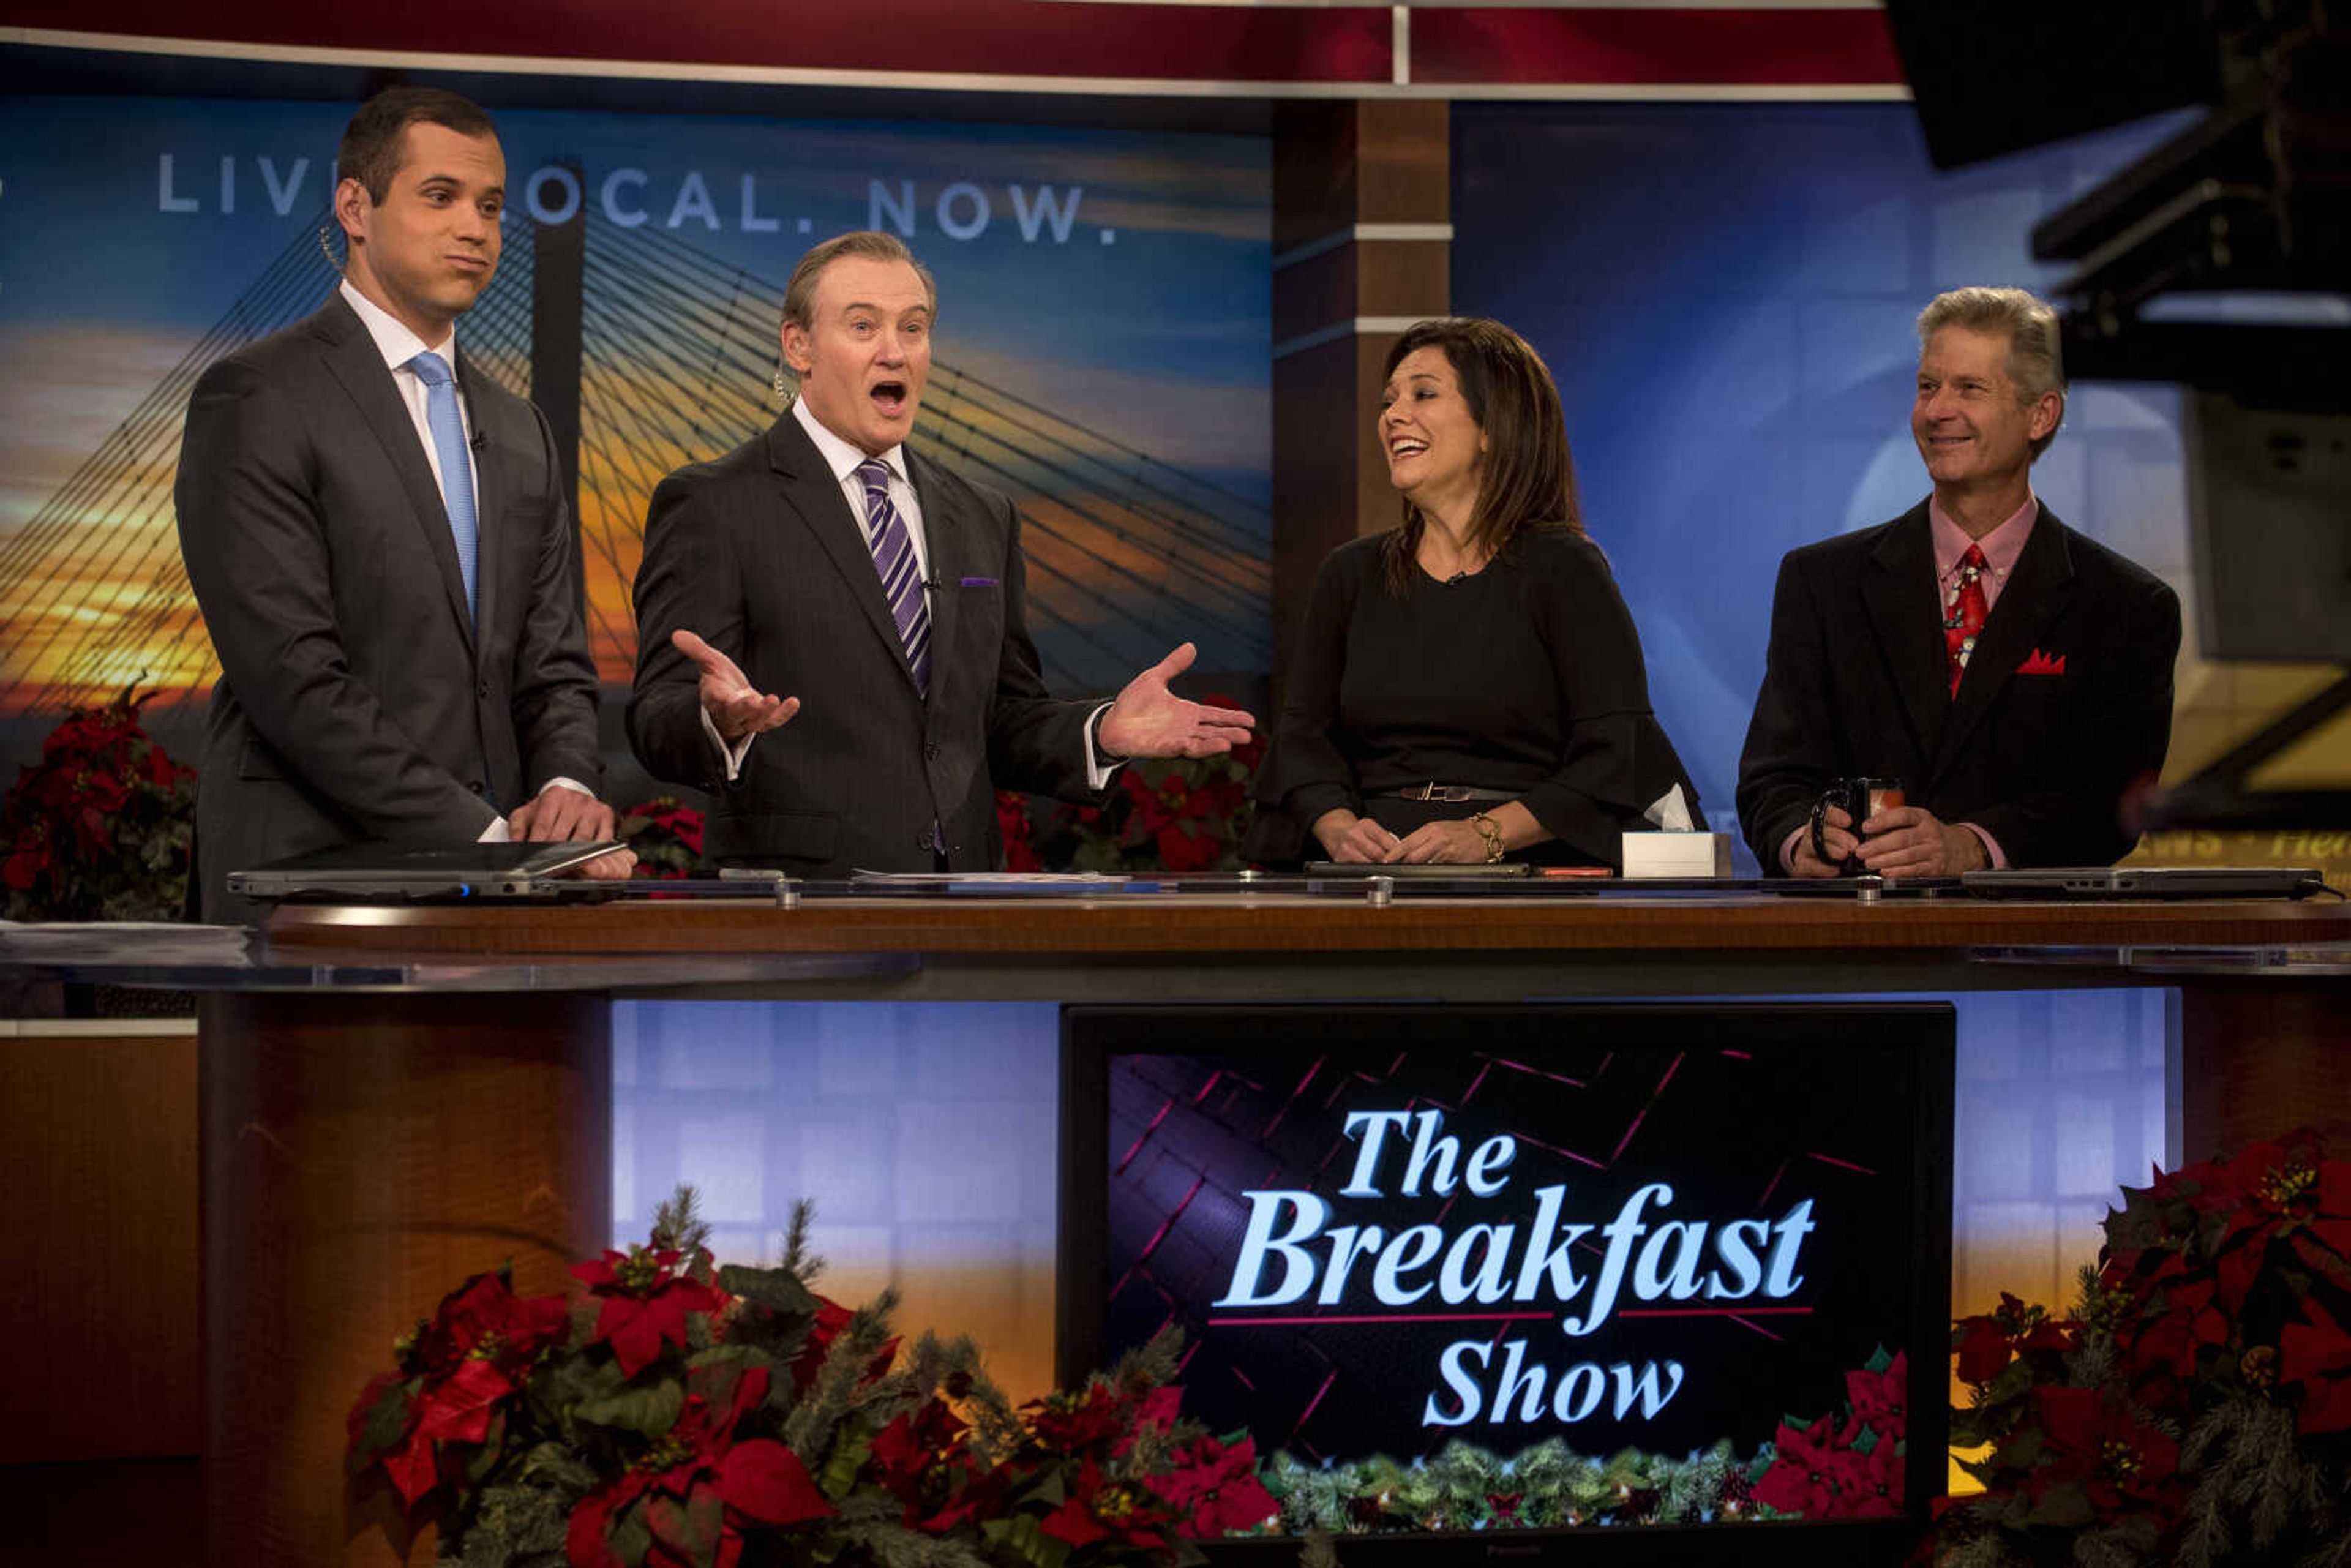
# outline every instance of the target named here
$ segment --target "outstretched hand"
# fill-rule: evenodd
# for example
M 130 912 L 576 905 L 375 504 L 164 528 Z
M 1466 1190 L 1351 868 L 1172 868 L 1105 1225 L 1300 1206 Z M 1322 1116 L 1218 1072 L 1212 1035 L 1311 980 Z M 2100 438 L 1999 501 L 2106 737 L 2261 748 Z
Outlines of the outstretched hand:
M 1248 712 L 1207 706 L 1173 695 L 1168 683 L 1191 665 L 1197 654 L 1194 644 L 1187 642 L 1128 683 L 1102 718 L 1098 737 L 1103 749 L 1122 758 L 1199 758 L 1223 754 L 1248 741 L 1257 721 Z
M 723 739 L 730 745 L 746 737 L 778 727 L 793 717 L 800 708 L 799 699 L 759 693 L 732 660 L 694 632 L 680 628 L 671 633 L 671 644 L 695 664 L 699 673 L 698 691 L 702 706 Z

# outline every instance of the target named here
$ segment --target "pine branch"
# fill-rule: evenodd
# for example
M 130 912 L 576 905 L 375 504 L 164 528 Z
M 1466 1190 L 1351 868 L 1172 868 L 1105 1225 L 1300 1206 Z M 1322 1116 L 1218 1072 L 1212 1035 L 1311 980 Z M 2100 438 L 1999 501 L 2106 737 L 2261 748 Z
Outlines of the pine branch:
M 649 1239 L 655 1249 L 673 1250 L 690 1260 L 706 1249 L 712 1228 L 700 1213 L 698 1193 L 692 1185 L 680 1183 L 670 1198 L 657 1207 Z
M 856 1310 L 843 1332 L 833 1340 L 805 1398 L 786 1418 L 782 1439 L 805 1466 L 820 1466 L 831 1446 L 833 1428 L 849 1412 L 868 1368 L 890 1336 L 890 1319 L 900 1301 L 895 1289 L 885 1288 L 873 1301 Z
M 778 1267 L 798 1278 L 804 1286 L 811 1286 L 826 1267 L 826 1260 L 813 1251 L 810 1244 L 810 1236 L 815 1209 L 812 1200 L 802 1198 L 794 1202 L 783 1239 L 782 1255 Z
M 1184 1336 L 1181 1329 L 1172 1324 L 1162 1327 L 1146 1344 L 1124 1354 L 1108 1375 L 1112 1386 L 1123 1391 L 1160 1386 L 1174 1383 L 1179 1375 Z

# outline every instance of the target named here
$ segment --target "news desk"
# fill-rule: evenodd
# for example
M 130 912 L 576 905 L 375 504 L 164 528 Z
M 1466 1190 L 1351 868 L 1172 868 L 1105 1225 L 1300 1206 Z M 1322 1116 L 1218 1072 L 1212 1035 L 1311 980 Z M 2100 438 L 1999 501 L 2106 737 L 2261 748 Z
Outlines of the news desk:
M 1400 880 L 1392 896 L 1263 889 L 1005 897 L 802 896 L 795 903 L 653 901 L 555 906 L 288 907 L 277 913 L 246 975 L 206 994 L 200 1009 L 207 1561 L 254 1565 L 430 1562 L 433 1542 L 405 1534 L 381 1490 L 356 1491 L 341 1479 L 345 1412 L 399 1334 L 466 1275 L 511 1260 L 520 1291 L 564 1291 L 567 1265 L 605 1246 L 611 1210 L 611 1001 L 616 997 L 1194 1002 L 1419 999 L 1468 1001 L 2147 986 L 2179 989 L 2186 1151 L 2191 1156 L 2305 1123 L 2351 1140 L 2351 911 L 2336 902 L 2062 904 L 1723 894 L 1425 896 Z

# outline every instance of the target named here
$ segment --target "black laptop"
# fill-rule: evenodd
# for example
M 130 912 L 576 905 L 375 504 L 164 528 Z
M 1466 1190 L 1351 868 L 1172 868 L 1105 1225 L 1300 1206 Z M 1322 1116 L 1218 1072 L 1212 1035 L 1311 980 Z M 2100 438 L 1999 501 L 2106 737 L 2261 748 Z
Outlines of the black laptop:
M 1964 873 L 1959 881 L 1967 894 L 1991 898 L 2099 901 L 2218 899 L 2302 899 L 2325 890 L 2325 883 L 2318 870 L 2300 867 L 2137 867 L 2097 866 L 1987 869 Z
M 349 844 L 284 859 L 255 869 L 230 872 L 226 880 L 229 891 L 255 899 L 350 902 L 548 899 L 579 896 L 597 886 L 576 878 L 577 868 L 623 845 L 611 841 L 509 842 L 416 848 L 378 843 Z

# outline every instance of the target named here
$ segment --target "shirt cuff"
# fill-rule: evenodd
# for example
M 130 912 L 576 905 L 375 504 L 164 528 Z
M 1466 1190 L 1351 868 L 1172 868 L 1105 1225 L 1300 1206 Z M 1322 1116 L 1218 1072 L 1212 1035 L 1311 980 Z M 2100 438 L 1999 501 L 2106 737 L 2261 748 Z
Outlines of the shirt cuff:
M 1102 716 L 1115 704 L 1107 702 L 1100 705 L 1089 715 L 1083 728 L 1083 743 L 1089 790 L 1099 791 L 1106 788 L 1110 780 L 1127 759 L 1120 758 L 1104 762 L 1098 749 L 1096 733 Z
M 1782 875 L 1794 875 L 1793 854 L 1800 841 L 1809 831 L 1809 825 L 1799 827 L 1788 834 L 1780 846 L 1778 856 Z
M 706 709 L 697 705 L 697 711 L 704 732 L 716 750 L 725 766 L 724 781 L 731 783 L 737 779 L 741 766 L 758 732 L 748 733 L 731 747 L 724 740 Z
M 501 814 L 495 816 L 475 841 L 481 842 L 511 842 L 511 832 L 507 817 Z M 584 785 L 566 776 L 559 776 L 548 780 L 539 792 L 542 797 L 547 790 L 559 787 L 573 790 L 594 800 L 594 792 Z
M 1990 866 L 1993 869 L 2006 869 L 2009 863 L 1998 841 L 1989 831 L 1972 822 L 1960 823 L 1979 839 L 1986 851 Z

